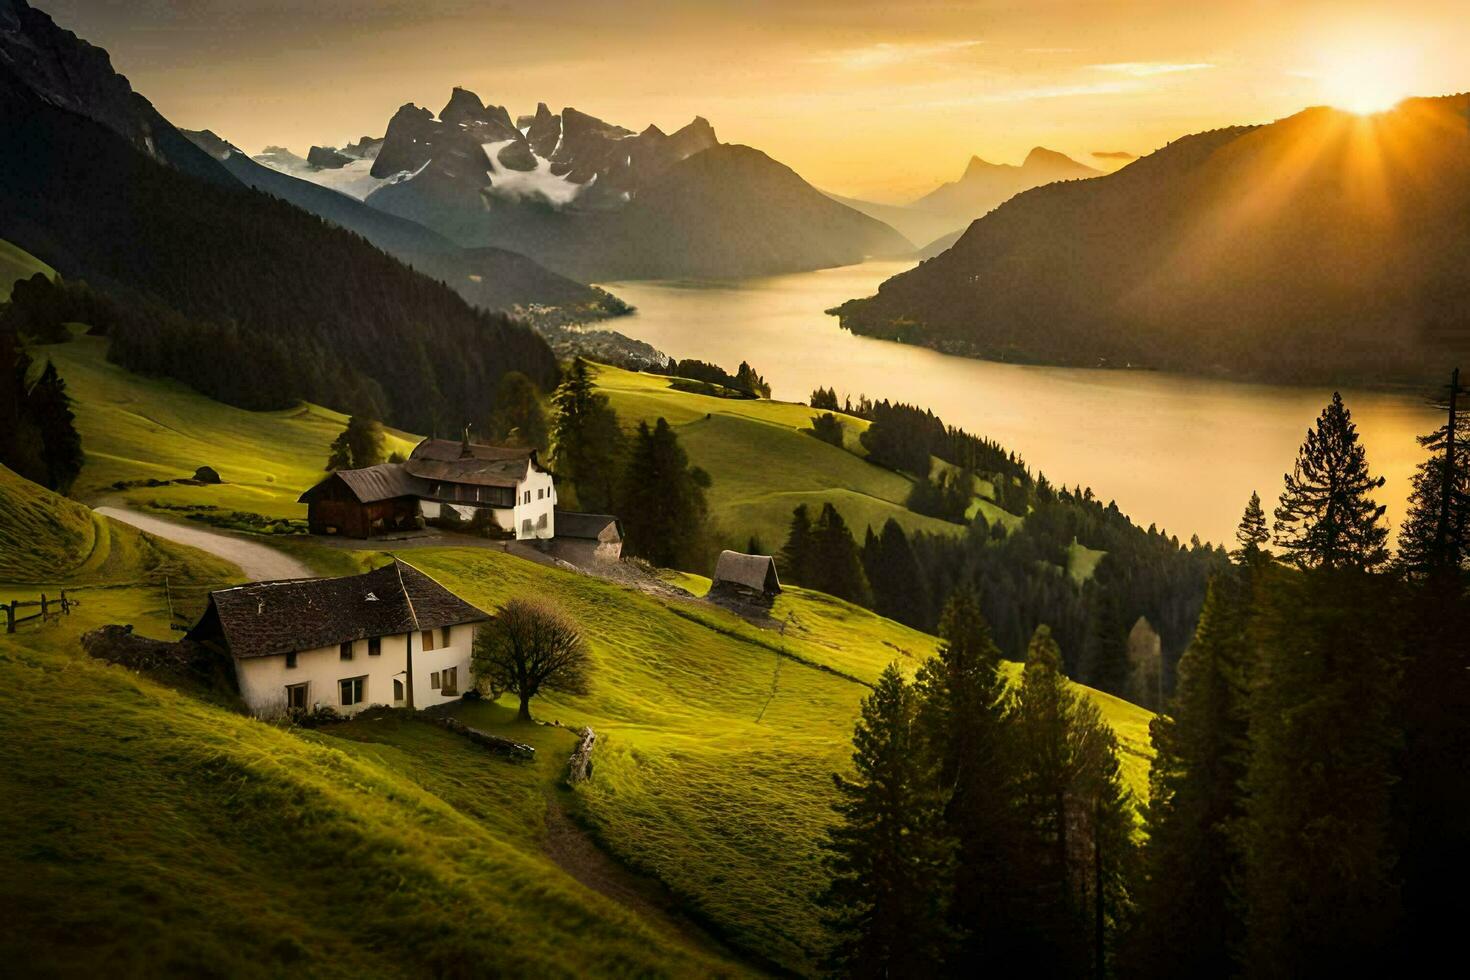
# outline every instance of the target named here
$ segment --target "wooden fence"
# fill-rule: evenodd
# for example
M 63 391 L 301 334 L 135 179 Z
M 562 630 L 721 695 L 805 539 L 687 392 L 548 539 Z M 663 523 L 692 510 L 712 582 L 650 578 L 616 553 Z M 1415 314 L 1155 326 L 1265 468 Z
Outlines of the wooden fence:
M 72 608 L 81 604 L 80 600 L 69 598 L 65 589 L 60 591 L 59 599 L 50 599 L 43 592 L 38 601 L 23 602 L 19 600 L 13 600 L 7 604 L 0 603 L 0 608 L 4 608 L 6 616 L 6 633 L 14 634 L 18 625 L 38 619 L 45 621 L 58 615 L 69 615 Z M 18 610 L 38 607 L 41 611 L 23 616 L 18 615 Z

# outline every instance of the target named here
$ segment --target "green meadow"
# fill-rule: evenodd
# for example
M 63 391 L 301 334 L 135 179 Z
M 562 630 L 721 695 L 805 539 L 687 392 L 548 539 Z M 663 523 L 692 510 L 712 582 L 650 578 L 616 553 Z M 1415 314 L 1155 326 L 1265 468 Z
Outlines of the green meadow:
M 85 500 L 115 497 L 144 510 L 183 505 L 204 505 L 280 518 L 306 516 L 296 497 L 323 477 L 329 444 L 347 423 L 345 415 L 307 403 L 276 412 L 254 412 L 217 403 L 172 380 L 140 377 L 106 361 L 106 339 L 77 334 L 67 343 L 32 347 L 32 356 L 38 361 L 50 357 L 68 386 L 87 461 L 73 494 Z M 135 486 L 115 491 L 114 483 L 187 478 L 201 465 L 213 466 L 225 482 L 216 486 Z M 390 430 L 388 449 L 406 452 L 418 441 L 413 437 Z
M 793 509 L 804 502 L 817 511 L 826 500 L 834 503 L 860 542 L 866 527 L 880 528 L 891 516 L 909 532 L 959 533 L 961 526 L 914 513 L 905 506 L 913 482 L 909 477 L 866 462 L 857 437 L 870 423 L 854 417 L 841 416 L 847 430 L 843 449 L 821 441 L 808 432 L 815 410 L 797 403 L 727 398 L 676 391 L 667 377 L 597 366 L 595 381 L 627 427 L 664 417 L 674 426 L 693 463 L 708 471 L 713 481 L 709 497 L 718 531 L 726 545 L 743 549 L 752 536 L 768 550 L 779 549 L 786 537 Z M 1002 512 L 986 499 L 976 507 L 988 505 L 987 516 Z

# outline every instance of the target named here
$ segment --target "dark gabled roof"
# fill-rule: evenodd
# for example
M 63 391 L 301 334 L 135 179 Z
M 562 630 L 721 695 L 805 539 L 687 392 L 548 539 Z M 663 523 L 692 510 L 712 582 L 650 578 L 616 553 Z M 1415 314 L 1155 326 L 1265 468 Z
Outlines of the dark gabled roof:
M 405 465 L 408 472 L 429 481 L 504 487 L 514 487 L 528 476 L 528 467 L 538 465 L 534 449 L 494 446 L 444 439 L 425 439 L 416 446 Z
M 206 613 L 188 635 L 190 639 L 207 640 L 221 634 L 232 656 L 243 659 L 327 647 L 353 640 L 488 620 L 489 615 L 463 600 L 417 569 L 396 559 L 390 564 L 361 575 L 326 579 L 301 579 L 253 583 L 211 593 Z
M 622 540 L 622 529 L 618 518 L 612 515 L 584 513 L 556 510 L 554 520 L 555 534 L 559 537 L 581 538 L 597 540 L 610 525 L 615 527 L 618 539 Z
M 455 440 L 427 438 L 420 442 L 411 453 L 410 460 L 457 461 L 463 459 L 473 459 L 483 461 L 499 461 L 530 458 L 534 451 L 526 448 L 504 447 L 470 443 Z
M 404 465 L 406 471 L 413 476 L 429 483 L 443 482 L 482 486 L 508 487 L 513 488 L 526 478 L 531 457 L 527 455 L 501 460 L 484 460 L 472 458 L 449 460 L 423 459 L 410 459 Z
M 780 593 L 780 585 L 774 560 L 769 556 L 752 555 L 726 550 L 719 555 L 713 580 L 715 584 L 727 582 L 762 592 Z
M 335 480 L 340 480 L 361 503 L 369 503 L 396 498 L 429 496 L 429 487 L 426 481 L 408 472 L 402 464 L 386 463 L 364 468 L 339 470 L 302 494 L 297 502 L 309 502 L 319 489 Z

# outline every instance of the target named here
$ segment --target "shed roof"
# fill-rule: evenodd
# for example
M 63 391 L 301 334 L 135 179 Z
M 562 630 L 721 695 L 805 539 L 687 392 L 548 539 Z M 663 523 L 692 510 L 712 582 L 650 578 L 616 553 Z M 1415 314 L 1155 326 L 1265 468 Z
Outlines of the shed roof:
M 618 517 L 611 515 L 583 513 L 557 510 L 555 514 L 555 532 L 558 537 L 593 539 L 599 539 L 610 525 L 614 528 L 618 540 L 622 540 L 622 529 Z
M 340 480 L 360 502 L 366 503 L 411 496 L 427 496 L 429 488 L 426 481 L 408 472 L 401 464 L 385 463 L 363 468 L 339 470 L 303 493 L 297 502 L 309 502 L 319 489 L 334 480 Z
M 714 576 L 714 583 L 727 582 L 763 592 L 780 593 L 780 585 L 774 560 L 771 556 L 753 555 L 724 550 L 718 558 Z
M 353 640 L 488 620 L 490 615 L 463 600 L 414 567 L 396 559 L 390 564 L 360 575 L 325 579 L 301 579 L 260 582 L 212 592 L 204 615 L 187 636 L 204 641 L 221 634 L 232 656 L 242 659 L 327 647 Z

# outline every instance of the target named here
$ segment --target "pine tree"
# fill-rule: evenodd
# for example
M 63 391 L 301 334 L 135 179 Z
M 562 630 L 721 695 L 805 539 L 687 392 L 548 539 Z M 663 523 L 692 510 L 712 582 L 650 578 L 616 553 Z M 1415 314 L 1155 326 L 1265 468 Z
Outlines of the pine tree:
M 1384 507 L 1376 504 L 1369 494 L 1384 485 L 1383 477 L 1372 478 L 1354 423 L 1339 394 L 1334 392 L 1332 401 L 1323 411 L 1314 429 L 1308 431 L 1293 472 L 1285 476 L 1285 489 L 1275 513 L 1275 543 L 1288 552 L 1299 566 L 1306 568 L 1375 568 L 1387 560 L 1387 527 L 1383 521 Z
M 1092 641 L 1090 663 L 1085 675 L 1090 686 L 1120 696 L 1125 695 L 1129 687 L 1131 671 L 1127 648 L 1128 630 L 1120 610 L 1120 601 L 1114 592 L 1099 585 L 1092 585 L 1090 589 L 1092 611 Z
M 872 599 L 857 547 L 851 533 L 841 515 L 830 502 L 826 502 L 812 528 L 810 537 L 811 565 L 807 572 L 810 579 L 806 586 L 861 605 L 871 605 Z
M 1470 572 L 1470 413 L 1460 401 L 1459 371 L 1453 375 L 1446 422 L 1433 432 L 1419 438 L 1419 442 L 1429 453 L 1429 458 L 1421 463 L 1413 479 L 1408 514 L 1398 536 L 1398 565 L 1410 576 L 1421 577 L 1437 572 Z
M 793 584 L 806 586 L 810 581 L 813 561 L 812 525 L 807 504 L 799 504 L 794 508 L 786 542 L 781 554 L 782 577 Z
M 1015 709 L 1016 816 L 1020 822 L 1019 845 L 1025 860 L 1016 875 L 1016 895 L 1022 915 L 1013 932 L 1019 956 L 1039 975 L 1105 974 L 1112 940 L 1125 920 L 1131 904 L 1130 882 L 1135 858 L 1129 795 L 1121 777 L 1116 738 L 1092 702 L 1073 693 L 1062 672 L 1060 652 L 1046 627 L 1040 626 L 1030 644 Z
M 569 483 L 578 505 L 584 510 L 595 512 L 615 512 L 617 502 L 616 498 L 627 444 L 616 415 L 605 396 L 596 392 L 587 363 L 578 357 L 553 397 L 557 412 L 553 433 L 555 467 L 558 476 Z
M 42 449 L 42 459 L 46 476 L 44 486 L 63 494 L 68 493 L 83 465 L 81 438 L 76 430 L 65 383 L 59 376 L 53 363 L 48 359 L 45 368 L 26 396 L 26 413 L 38 431 Z
M 663 568 L 692 568 L 700 564 L 701 552 L 706 540 L 707 505 L 704 492 L 711 482 L 703 470 L 689 465 L 688 457 L 666 419 L 660 417 L 653 428 L 640 421 L 628 461 L 619 498 L 628 552 Z
M 937 762 L 939 784 L 949 794 L 944 816 L 949 835 L 956 841 L 955 891 L 951 913 L 952 932 L 962 940 L 954 970 L 962 973 L 985 962 L 988 952 L 1004 945 L 1015 912 L 1009 895 L 1017 842 L 1010 804 L 1015 778 L 1009 744 L 1007 685 L 1000 668 L 1000 655 L 973 591 L 962 587 L 952 594 L 940 619 L 940 651 L 920 668 L 916 682 L 920 700 L 919 727 L 929 756 Z
M 888 518 L 878 536 L 868 529 L 863 550 L 863 564 L 871 589 L 875 610 L 884 616 L 917 628 L 922 628 L 929 620 L 930 597 L 925 578 L 902 527 L 892 518 Z
M 1379 958 L 1398 924 L 1394 847 L 1390 830 L 1391 790 L 1400 735 L 1394 715 L 1399 671 L 1399 631 L 1393 627 L 1395 598 L 1391 580 L 1350 569 L 1326 569 L 1304 573 L 1275 572 L 1261 590 L 1254 631 L 1257 647 L 1250 711 L 1246 818 L 1243 824 L 1248 943 L 1245 971 L 1260 976 L 1357 975 L 1390 968 Z
M 1264 547 L 1270 540 L 1265 517 L 1258 492 L 1253 490 L 1236 533 L 1236 538 L 1240 547 L 1230 555 L 1241 564 L 1258 564 L 1266 554 Z
M 1133 956 L 1136 972 L 1149 976 L 1230 977 L 1240 972 L 1236 957 L 1244 937 L 1243 912 L 1235 896 L 1244 882 L 1244 861 L 1238 841 L 1245 808 L 1243 785 L 1249 759 L 1248 743 L 1251 599 L 1248 570 L 1229 570 L 1212 581 L 1194 640 L 1180 662 L 1177 692 L 1167 714 L 1158 715 L 1150 724 L 1155 753 L 1150 772 L 1150 799 L 1144 811 L 1149 841 L 1145 852 L 1147 876 Z
M 834 808 L 840 819 L 824 842 L 831 881 L 821 900 L 837 938 L 830 964 L 845 976 L 883 978 L 934 976 L 939 969 L 946 940 L 943 923 L 953 861 L 953 845 L 943 834 L 944 793 L 938 788 L 934 767 L 924 752 L 917 730 L 917 698 L 894 664 L 881 674 L 872 694 L 865 698 L 854 731 L 853 776 L 833 775 L 839 799 Z

